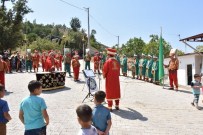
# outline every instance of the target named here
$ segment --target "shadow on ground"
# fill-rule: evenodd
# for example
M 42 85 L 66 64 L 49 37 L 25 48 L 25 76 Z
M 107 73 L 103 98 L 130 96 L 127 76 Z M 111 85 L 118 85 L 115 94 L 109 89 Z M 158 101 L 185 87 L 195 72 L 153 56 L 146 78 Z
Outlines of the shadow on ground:
M 127 108 L 127 110 L 123 110 L 121 109 L 117 111 L 113 111 L 112 113 L 114 113 L 114 114 L 119 116 L 125 119 L 131 120 L 135 120 L 146 121 L 149 119 L 145 117 L 142 115 L 142 114 L 135 110 L 130 108 Z
M 13 93 L 13 92 L 6 91 L 5 94 L 7 96 Z
M 192 94 L 192 92 L 188 90 L 184 90 L 178 89 L 178 92 L 180 92 L 188 94 Z M 169 87 L 163 87 L 163 89 L 169 90 L 169 89 Z M 174 90 L 170 90 L 171 91 L 177 92 Z
M 66 87 L 60 89 L 50 90 L 42 91 L 43 94 L 52 94 L 64 91 L 70 90 L 72 88 Z

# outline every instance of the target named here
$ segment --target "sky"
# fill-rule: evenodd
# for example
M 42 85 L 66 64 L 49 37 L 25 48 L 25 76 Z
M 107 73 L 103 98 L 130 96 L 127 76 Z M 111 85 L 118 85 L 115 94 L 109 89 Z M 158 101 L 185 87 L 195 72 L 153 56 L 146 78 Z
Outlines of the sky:
M 37 23 L 48 24 L 64 24 L 69 27 L 70 27 L 69 23 L 73 17 L 78 17 L 80 20 L 83 28 L 87 30 L 88 29 L 87 20 L 87 13 L 83 8 L 90 8 L 90 29 L 95 29 L 97 33 L 96 35 L 97 41 L 98 41 L 111 47 L 112 46 L 118 43 L 118 39 L 117 36 L 119 36 L 119 44 L 124 44 L 131 38 L 137 37 L 141 37 L 146 43 L 150 41 L 149 35 L 154 34 L 160 35 L 162 27 L 162 36 L 166 41 L 170 43 L 173 48 L 179 49 L 187 53 L 194 51 L 187 47 L 183 43 L 179 41 L 179 38 L 184 38 L 198 34 L 203 33 L 203 23 L 202 14 L 203 10 L 202 6 L 203 4 L 203 0 L 29 0 L 28 5 L 34 12 L 29 14 L 25 16 L 25 20 L 34 21 L 32 20 L 36 19 Z M 190 43 L 195 47 L 202 44 L 199 43 Z M 11 6 L 11 2 L 6 2 L 5 6 L 9 7 Z M 69 5 L 64 2 L 70 3 L 80 8 L 77 8 Z

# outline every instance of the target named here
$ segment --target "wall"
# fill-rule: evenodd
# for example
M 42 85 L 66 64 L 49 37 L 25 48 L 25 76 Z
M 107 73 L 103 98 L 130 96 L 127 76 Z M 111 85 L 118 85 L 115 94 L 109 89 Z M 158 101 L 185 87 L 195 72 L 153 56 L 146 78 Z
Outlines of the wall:
M 195 70 L 195 65 L 196 59 L 195 61 L 195 56 L 194 54 L 192 55 L 188 55 L 180 56 L 178 57 L 179 61 L 179 65 L 178 76 L 178 83 L 181 85 L 187 85 L 187 65 L 192 64 L 192 74 L 194 75 L 196 73 Z M 164 59 L 164 64 L 168 64 L 170 59 L 171 58 L 168 58 Z M 167 73 L 167 71 L 165 68 L 165 73 Z

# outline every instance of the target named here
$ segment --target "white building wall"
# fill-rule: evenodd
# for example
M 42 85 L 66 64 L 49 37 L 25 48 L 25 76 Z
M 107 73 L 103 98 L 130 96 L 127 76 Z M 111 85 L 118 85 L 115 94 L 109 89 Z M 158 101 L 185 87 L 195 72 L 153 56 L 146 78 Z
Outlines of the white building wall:
M 178 83 L 181 85 L 187 85 L 187 78 L 188 80 L 187 73 L 187 65 L 192 64 L 192 73 L 194 76 L 195 72 L 195 55 L 183 55 L 185 56 L 180 56 L 178 57 L 179 61 L 179 65 L 178 76 Z M 170 58 L 166 58 L 165 60 L 164 58 L 164 64 L 169 64 Z M 165 68 L 165 73 L 167 73 L 168 72 Z
M 201 72 L 202 56 L 198 55 L 196 55 L 195 58 L 195 72 L 196 74 L 200 74 Z

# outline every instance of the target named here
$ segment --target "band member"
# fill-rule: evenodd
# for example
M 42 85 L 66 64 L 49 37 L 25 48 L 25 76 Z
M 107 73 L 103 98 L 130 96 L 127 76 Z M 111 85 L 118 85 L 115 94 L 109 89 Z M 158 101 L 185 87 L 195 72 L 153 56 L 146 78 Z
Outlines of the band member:
M 136 61 L 135 66 L 136 70 L 135 74 L 137 77 L 138 80 L 139 78 L 139 58 L 136 54 L 135 58 L 136 56 Z
M 6 51 L 5 50 L 4 55 L 2 59 L 6 62 L 8 69 L 9 70 L 5 72 L 9 73 L 12 73 L 11 63 L 10 59 L 11 59 L 8 54 L 8 51 Z
M 77 52 L 75 53 L 76 55 L 75 54 L 72 61 L 72 65 L 74 74 L 74 81 L 79 81 L 79 74 L 80 66 L 79 59 L 79 55 L 77 55 Z
M 41 58 L 42 67 L 43 71 L 44 72 L 46 68 L 46 60 L 48 56 L 47 57 L 46 51 L 43 51 Z
M 107 50 L 108 60 L 104 63 L 103 72 L 103 76 L 106 80 L 106 97 L 108 104 L 108 108 L 112 111 L 113 100 L 115 100 L 115 104 L 116 104 L 115 108 L 118 110 L 119 110 L 119 106 L 120 92 L 120 83 L 119 79 L 120 71 L 120 65 L 116 59 L 115 58 L 116 50 L 114 49 L 108 48 Z
M 46 72 L 51 72 L 55 71 L 55 62 L 54 53 L 51 51 L 50 50 L 49 55 L 46 60 L 46 67 L 45 65 L 46 68 Z
M 55 61 L 56 59 L 56 67 L 59 72 L 59 70 L 62 71 L 62 65 L 63 55 L 62 57 L 60 50 L 57 54 L 56 52 Z
M 32 58 L 33 65 L 34 71 L 34 72 L 38 72 L 38 69 L 40 57 L 37 50 L 36 51 L 35 49 L 34 54 Z
M 148 59 L 146 67 L 146 77 L 145 79 L 148 83 L 150 80 L 150 82 L 154 81 L 152 79 L 152 71 L 153 59 L 151 55 L 148 55 L 148 58 L 146 59 Z
M 28 66 L 30 70 L 31 73 L 32 71 L 32 57 L 31 52 L 28 52 L 26 56 L 26 70 L 28 73 Z
M 5 72 L 9 70 L 8 69 L 7 65 L 5 61 L 3 61 L 2 56 L 1 54 L 0 56 L 0 84 L 4 85 L 5 87 Z
M 65 57 L 64 55 L 64 67 L 65 65 L 64 71 L 69 73 L 69 77 L 73 76 L 71 74 L 71 67 L 70 69 L 71 65 L 71 54 L 69 53 L 67 53 Z
M 174 86 L 175 84 L 176 89 L 175 87 L 175 90 L 178 91 L 178 84 L 177 71 L 179 67 L 179 61 L 176 55 L 176 49 L 172 49 L 170 52 L 170 60 L 168 65 L 165 65 L 166 68 L 168 68 L 169 74 L 170 88 L 168 89 L 173 90 L 174 90 Z M 174 85 L 173 84 L 174 82 Z
M 16 71 L 17 73 L 20 69 L 20 72 L 22 72 L 22 60 L 18 51 L 17 54 L 15 57 Z
M 156 56 L 153 57 L 154 60 L 152 68 L 153 79 L 153 83 L 158 85 L 159 83 L 159 63 Z
M 144 58 L 144 54 L 142 54 L 140 59 L 139 62 L 139 80 L 142 80 L 143 73 L 142 75 L 143 72 L 142 69 L 143 71 L 143 66 Z
M 96 73 L 97 70 L 100 75 L 100 71 L 99 67 L 100 59 L 99 54 L 100 53 L 96 52 L 94 58 L 94 72 Z
M 145 80 L 146 72 L 146 66 L 148 61 L 147 56 L 144 55 L 143 59 L 144 58 L 142 65 L 142 72 L 143 80 Z
M 90 66 L 91 56 L 89 52 L 89 50 L 85 56 L 84 61 L 85 59 L 85 69 L 89 68 L 87 69 L 90 70 Z
M 123 76 L 127 77 L 127 66 L 128 68 L 127 63 L 127 59 L 126 55 L 123 56 L 122 65 L 122 70 Z
M 106 52 L 104 50 L 101 58 L 101 71 L 103 68 L 103 66 L 107 58 L 106 57 Z
M 134 58 L 131 62 L 131 67 L 132 75 L 132 79 L 135 79 L 136 69 L 136 59 L 137 55 L 134 55 Z

